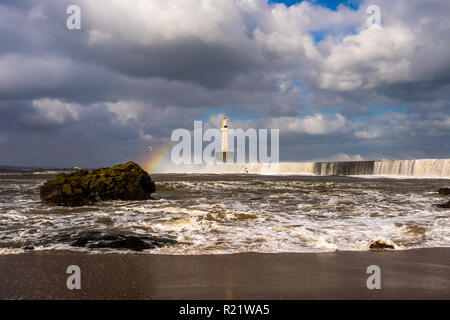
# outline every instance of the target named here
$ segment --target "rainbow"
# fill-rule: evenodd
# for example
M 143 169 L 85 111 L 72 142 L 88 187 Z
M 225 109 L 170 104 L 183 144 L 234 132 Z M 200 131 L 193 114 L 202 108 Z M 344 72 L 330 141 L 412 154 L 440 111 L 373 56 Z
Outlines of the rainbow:
M 151 152 L 149 149 L 148 153 L 149 153 L 141 163 L 143 163 L 143 167 L 147 172 L 152 173 L 153 173 L 159 169 L 161 169 L 159 165 L 162 164 L 169 154 L 173 143 L 169 142 L 167 143 L 154 148 Z

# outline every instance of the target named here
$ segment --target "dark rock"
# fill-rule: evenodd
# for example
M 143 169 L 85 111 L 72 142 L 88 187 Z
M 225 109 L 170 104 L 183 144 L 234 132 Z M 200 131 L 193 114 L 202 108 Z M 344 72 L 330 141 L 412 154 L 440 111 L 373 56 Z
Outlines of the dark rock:
M 75 236 L 75 240 L 70 245 L 74 247 L 84 247 L 92 249 L 99 249 L 103 248 L 114 249 L 126 249 L 134 251 L 140 251 L 174 245 L 178 242 L 171 239 L 156 237 L 135 235 L 115 234 L 106 234 L 94 231 L 92 232 L 83 233 Z
M 25 246 L 21 249 L 28 251 L 33 251 L 35 249 L 34 246 L 30 245 L 27 245 Z
M 442 204 L 438 204 L 437 207 L 441 208 L 450 209 L 450 200 L 448 203 Z
M 393 245 L 388 244 L 384 241 L 382 240 L 378 240 L 373 242 L 372 242 L 369 248 L 372 249 L 378 250 L 383 249 L 395 249 Z
M 439 194 L 444 195 L 450 195 L 450 188 L 443 188 L 439 189 Z
M 55 179 L 48 181 L 40 187 L 40 193 L 41 199 L 44 203 L 63 206 L 79 206 L 88 205 L 101 200 L 144 200 L 151 199 L 151 193 L 156 191 L 154 183 L 149 175 L 140 166 L 133 162 L 119 165 L 109 168 L 102 168 L 90 171 L 83 170 L 79 170 L 70 174 L 58 174 Z

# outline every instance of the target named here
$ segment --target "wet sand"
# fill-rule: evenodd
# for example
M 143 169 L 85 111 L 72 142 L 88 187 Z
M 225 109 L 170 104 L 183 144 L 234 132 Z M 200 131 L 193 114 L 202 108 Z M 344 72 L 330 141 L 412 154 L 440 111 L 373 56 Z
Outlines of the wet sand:
M 450 299 L 450 247 L 401 251 L 355 252 L 280 254 L 265 254 L 247 253 L 231 255 L 191 256 L 178 256 L 143 254 L 95 254 L 61 251 L 33 252 L 15 255 L 0 255 L 0 299 L 7 299 Z M 68 290 L 66 284 L 67 277 L 66 268 L 70 265 L 78 265 L 81 269 L 81 290 Z M 369 275 L 365 272 L 369 265 L 378 265 L 381 269 L 381 290 L 368 290 L 366 284 Z

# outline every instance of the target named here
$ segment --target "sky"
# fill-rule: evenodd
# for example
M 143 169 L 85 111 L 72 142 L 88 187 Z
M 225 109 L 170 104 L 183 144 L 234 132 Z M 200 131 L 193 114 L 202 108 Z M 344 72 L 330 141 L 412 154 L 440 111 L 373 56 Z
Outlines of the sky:
M 206 127 L 219 127 L 223 116 L 231 117 L 230 126 L 236 128 L 280 128 L 280 161 L 305 161 L 436 158 L 450 158 L 450 8 L 449 0 L 291 1 L 237 0 L 0 0 L 0 165 L 62 167 L 98 167 L 132 160 L 142 163 L 153 157 L 147 146 L 157 149 L 167 147 L 172 131 L 178 128 L 193 129 L 194 120 L 203 120 Z M 81 30 L 68 30 L 66 8 L 74 3 L 81 8 Z M 367 9 L 370 5 L 378 5 L 381 15 L 381 29 L 367 29 Z

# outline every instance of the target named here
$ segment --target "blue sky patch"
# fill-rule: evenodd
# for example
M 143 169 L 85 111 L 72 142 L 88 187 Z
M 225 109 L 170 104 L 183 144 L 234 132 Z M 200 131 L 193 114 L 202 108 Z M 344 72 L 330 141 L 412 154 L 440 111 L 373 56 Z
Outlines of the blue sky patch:
M 287 6 L 295 5 L 296 4 L 305 1 L 325 7 L 326 7 L 332 10 L 337 10 L 337 7 L 341 4 L 350 8 L 354 10 L 358 9 L 361 2 L 361 0 L 269 0 L 269 3 L 283 3 Z

